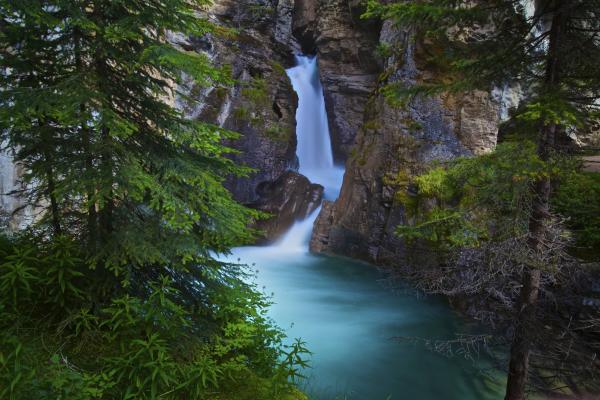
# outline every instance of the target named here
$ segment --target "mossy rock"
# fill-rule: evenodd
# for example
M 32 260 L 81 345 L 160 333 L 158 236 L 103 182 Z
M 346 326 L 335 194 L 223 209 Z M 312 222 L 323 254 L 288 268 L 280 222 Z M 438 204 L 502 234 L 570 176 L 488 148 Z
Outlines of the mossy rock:
M 297 389 L 293 389 L 291 393 L 289 393 L 285 398 L 284 396 L 284 400 L 309 400 L 308 396 L 299 390 Z

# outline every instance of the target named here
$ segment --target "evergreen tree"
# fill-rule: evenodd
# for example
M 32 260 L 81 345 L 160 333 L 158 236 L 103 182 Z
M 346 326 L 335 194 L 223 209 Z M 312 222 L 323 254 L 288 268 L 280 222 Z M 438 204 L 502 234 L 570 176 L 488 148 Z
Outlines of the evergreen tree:
M 420 84 L 410 87 L 388 86 L 385 91 L 391 99 L 404 99 L 411 96 L 437 93 L 441 91 L 461 91 L 479 88 L 489 90 L 494 86 L 518 85 L 526 91 L 525 106 L 513 117 L 528 123 L 530 134 L 537 142 L 537 156 L 542 163 L 549 165 L 562 135 L 569 129 L 583 129 L 586 123 L 597 118 L 600 98 L 600 75 L 595 71 L 600 59 L 600 2 L 576 0 L 547 0 L 536 2 L 535 12 L 528 12 L 534 3 L 506 0 L 497 0 L 476 2 L 457 0 L 405 1 L 381 3 L 374 0 L 369 2 L 366 17 L 378 16 L 415 29 L 415 36 L 429 49 L 430 61 L 442 71 L 439 83 Z M 552 190 L 551 174 L 546 170 L 538 173 L 533 183 L 529 204 L 526 251 L 531 261 L 523 271 L 519 305 L 516 307 L 515 330 L 512 343 L 506 399 L 524 399 L 530 355 L 535 328 L 536 308 L 546 253 L 553 236 L 549 228 L 552 224 L 550 197 Z
M 210 2 L 205 0 L 8 0 L 0 2 L 0 119 L 1 137 L 25 171 L 26 190 L 20 193 L 38 212 L 38 219 L 28 230 L 0 243 L 0 398 L 83 398 L 172 399 L 213 398 L 280 398 L 292 390 L 286 379 L 296 370 L 297 355 L 306 352 L 299 341 L 282 364 L 281 333 L 265 318 L 266 299 L 242 280 L 246 274 L 240 266 L 217 261 L 214 256 L 253 238 L 247 226 L 258 214 L 237 204 L 221 183 L 230 175 L 245 175 L 248 171 L 233 164 L 227 156 L 232 151 L 221 143 L 237 135 L 202 121 L 187 120 L 173 104 L 184 75 L 203 85 L 220 86 L 232 83 L 227 68 L 214 68 L 207 56 L 175 47 L 168 40 L 171 31 L 198 37 L 217 30 L 198 12 Z
M 208 258 L 209 250 L 220 251 L 248 239 L 247 222 L 253 214 L 235 203 L 221 184 L 225 176 L 245 173 L 223 156 L 230 151 L 219 142 L 234 135 L 202 121 L 189 121 L 169 103 L 184 72 L 205 84 L 228 84 L 227 72 L 211 66 L 206 56 L 178 50 L 168 43 L 166 35 L 170 29 L 201 36 L 211 29 L 207 22 L 195 15 L 190 3 L 178 0 L 137 3 L 105 1 L 15 1 L 4 4 L 3 65 L 7 72 L 3 78 L 2 117 L 9 146 L 17 150 L 16 160 L 26 167 L 32 203 L 49 211 L 44 214 L 56 235 L 68 230 L 84 240 L 98 262 L 118 274 L 127 273 L 121 266 L 130 263 L 140 266 L 147 264 L 183 264 Z M 194 5 L 199 7 L 205 4 L 202 0 Z

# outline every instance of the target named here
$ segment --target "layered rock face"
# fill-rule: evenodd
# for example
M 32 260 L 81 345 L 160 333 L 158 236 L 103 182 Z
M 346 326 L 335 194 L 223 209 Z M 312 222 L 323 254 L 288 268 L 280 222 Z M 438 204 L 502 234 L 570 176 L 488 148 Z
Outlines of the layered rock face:
M 292 35 L 293 0 L 218 0 L 206 11 L 209 17 L 222 26 L 237 30 L 234 34 L 221 36 L 209 35 L 202 38 L 179 38 L 179 45 L 186 49 L 206 53 L 217 65 L 230 66 L 236 84 L 228 89 L 191 87 L 187 88 L 194 101 L 178 104 L 190 117 L 213 122 L 222 127 L 240 134 L 239 138 L 229 141 L 228 145 L 238 152 L 230 156 L 236 163 L 253 169 L 246 178 L 229 178 L 225 184 L 238 201 L 249 206 L 271 213 L 274 217 L 259 222 L 257 227 L 265 231 L 264 241 L 272 241 L 287 230 L 295 221 L 304 217 L 308 210 L 312 211 L 319 204 L 323 189 L 312 184 L 305 178 L 290 171 L 297 170 L 295 113 L 297 106 L 297 97 L 286 74 L 285 69 L 292 66 L 294 61 L 293 55 L 298 46 Z
M 363 11 L 360 0 L 216 0 L 205 15 L 221 26 L 236 30 L 224 35 L 207 35 L 201 38 L 173 34 L 170 40 L 185 50 L 204 53 L 217 65 L 230 66 L 236 83 L 230 88 L 199 87 L 191 84 L 186 89 L 193 100 L 173 99 L 189 118 L 201 119 L 240 133 L 239 139 L 230 141 L 229 145 L 240 152 L 231 156 L 237 162 L 255 170 L 246 178 L 230 178 L 226 184 L 238 201 L 273 214 L 274 218 L 259 223 L 266 233 L 266 240 L 272 240 L 317 206 L 323 190 L 290 170 L 297 170 L 295 127 L 296 95 L 285 72 L 293 63 L 293 54 L 300 51 L 317 54 L 335 158 L 338 163 L 347 162 L 347 172 L 339 201 L 324 204 L 316 226 L 311 246 L 313 251 L 344 254 L 380 263 L 394 263 L 402 253 L 402 244 L 393 233 L 396 225 L 406 221 L 402 205 L 396 200 L 395 193 L 407 190 L 408 177 L 433 160 L 447 160 L 460 155 L 484 153 L 495 145 L 498 118 L 506 113 L 506 107 L 498 103 L 511 96 L 503 92 L 494 96 L 484 92 L 417 100 L 404 109 L 390 106 L 377 91 L 385 83 L 409 84 L 436 78 L 420 60 L 419 49 L 409 33 L 387 24 L 359 19 Z M 15 167 L 4 168 L 11 163 L 4 157 L 1 174 L 4 187 L 15 182 Z M 3 198 L 0 208 L 4 210 L 14 209 L 15 203 Z M 375 51 L 380 42 L 392 50 L 390 55 Z
M 280 7 L 277 1 L 251 0 L 242 1 L 218 0 L 208 11 L 208 15 L 219 24 L 228 28 L 236 29 L 235 33 L 221 36 L 209 35 L 202 38 L 182 38 L 181 47 L 208 54 L 215 64 L 230 67 L 236 83 L 232 88 L 188 88 L 194 101 L 180 105 L 190 117 L 213 122 L 224 128 L 241 133 L 239 138 L 227 143 L 240 152 L 232 157 L 236 162 L 254 169 L 248 178 L 230 179 L 226 184 L 237 200 L 243 203 L 252 203 L 258 199 L 257 186 L 266 181 L 274 181 L 287 170 L 296 166 L 295 111 L 298 101 L 284 70 L 291 62 L 291 51 L 284 28 L 278 28 L 278 15 L 284 11 L 284 1 Z M 277 39 L 275 34 L 278 29 L 282 31 Z
M 325 204 L 316 222 L 311 244 L 311 251 L 341 254 L 380 264 L 396 265 L 401 263 L 405 254 L 403 244 L 394 232 L 398 224 L 409 223 L 399 195 L 411 196 L 410 176 L 419 172 L 428 164 L 434 161 L 446 161 L 459 156 L 484 153 L 495 147 L 498 128 L 503 108 L 497 96 L 482 91 L 460 95 L 448 95 L 426 98 L 416 98 L 404 107 L 392 106 L 378 93 L 368 100 L 363 121 L 347 164 L 346 174 L 339 199 L 334 203 Z M 390 53 L 383 62 L 382 79 L 378 85 L 395 84 L 406 86 L 436 78 L 422 61 L 420 46 L 411 33 L 386 22 L 380 31 L 380 40 Z
M 19 173 L 17 167 L 14 163 L 12 158 L 8 152 L 0 152 L 0 229 L 8 227 L 12 224 L 20 222 L 17 219 L 12 217 L 13 212 L 19 207 L 19 205 L 15 196 L 10 195 L 18 186 Z
M 369 96 L 375 88 L 377 76 L 381 69 L 373 55 L 378 42 L 379 24 L 359 19 L 363 9 L 361 0 L 296 0 L 293 17 L 293 33 L 298 39 L 304 53 L 318 55 L 327 113 L 329 117 L 331 137 L 335 161 L 340 164 L 345 162 L 353 146 L 363 119 L 364 110 Z
M 33 207 L 27 207 L 23 198 L 17 194 L 25 188 L 22 181 L 23 171 L 22 167 L 14 162 L 11 152 L 6 151 L 0 151 L 0 229 L 18 230 L 22 228 L 32 221 L 36 217 Z M 4 148 L 3 144 L 0 148 Z

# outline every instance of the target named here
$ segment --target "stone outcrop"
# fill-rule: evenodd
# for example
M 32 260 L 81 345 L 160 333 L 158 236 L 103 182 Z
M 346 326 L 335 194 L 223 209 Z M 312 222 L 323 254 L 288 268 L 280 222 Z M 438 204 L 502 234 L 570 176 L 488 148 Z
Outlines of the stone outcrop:
M 217 0 L 207 12 L 211 19 L 223 26 L 237 30 L 234 36 L 220 36 L 208 35 L 202 38 L 184 38 L 182 47 L 205 53 L 218 65 L 229 66 L 236 83 L 233 87 L 226 89 L 193 87 L 189 88 L 195 101 L 190 104 L 180 104 L 190 117 L 213 122 L 226 129 L 240 133 L 239 138 L 228 141 L 228 145 L 238 151 L 230 157 L 237 163 L 250 167 L 253 171 L 245 178 L 230 177 L 225 184 L 239 202 L 271 214 L 271 218 L 259 221 L 256 227 L 264 232 L 263 242 L 272 241 L 289 229 L 294 222 L 304 218 L 320 204 L 324 188 L 312 184 L 304 177 L 293 171 L 299 169 L 296 154 L 296 128 L 295 113 L 297 106 L 297 97 L 284 70 L 294 64 L 293 54 L 300 51 L 298 43 L 292 34 L 295 0 Z
M 238 201 L 248 204 L 258 200 L 256 189 L 260 184 L 275 180 L 287 170 L 297 168 L 295 128 L 295 114 L 297 99 L 284 69 L 292 63 L 291 35 L 291 16 L 291 2 L 266 0 L 218 0 L 206 11 L 210 18 L 223 27 L 237 30 L 221 35 L 207 35 L 201 38 L 182 38 L 178 44 L 183 48 L 207 54 L 215 64 L 229 68 L 236 83 L 230 88 L 201 87 L 195 86 L 187 88 L 193 101 L 179 104 L 189 117 L 212 122 L 226 129 L 240 133 L 238 138 L 226 143 L 238 152 L 232 155 L 234 162 L 254 169 L 246 178 L 229 178 L 226 184 Z
M 326 108 L 329 118 L 330 131 L 335 161 L 339 163 L 345 162 L 354 143 L 363 119 L 363 115 L 368 98 L 375 88 L 380 66 L 373 55 L 378 42 L 379 25 L 375 22 L 359 19 L 364 9 L 360 0 L 295 0 L 293 21 L 293 33 L 299 41 L 304 52 L 318 55 L 319 65 L 324 92 Z
M 296 221 L 304 219 L 316 209 L 320 205 L 323 195 L 323 186 L 316 184 L 312 184 L 307 178 L 302 175 L 292 171 L 288 171 L 273 182 L 263 182 L 257 189 L 259 200 L 255 203 L 250 205 L 254 208 L 268 213 L 273 216 L 267 219 L 261 220 L 257 223 L 256 228 L 264 232 L 264 240 L 268 242 L 277 238 L 287 231 Z
M 400 264 L 406 255 L 402 241 L 395 234 L 397 225 L 411 222 L 405 211 L 401 198 L 413 194 L 410 180 L 411 176 L 422 171 L 424 167 L 434 161 L 447 161 L 460 156 L 485 153 L 495 147 L 498 127 L 502 115 L 502 105 L 493 94 L 479 91 L 458 96 L 446 94 L 433 97 L 418 97 L 402 107 L 391 105 L 379 92 L 368 100 L 361 127 L 347 164 L 346 174 L 340 196 L 336 202 L 324 205 L 316 222 L 311 244 L 311 251 L 341 254 L 380 264 L 393 265 Z M 394 84 L 404 87 L 437 78 L 422 60 L 419 44 L 410 32 L 397 28 L 387 21 L 381 29 L 380 40 L 390 53 L 383 62 L 382 79 L 378 85 Z

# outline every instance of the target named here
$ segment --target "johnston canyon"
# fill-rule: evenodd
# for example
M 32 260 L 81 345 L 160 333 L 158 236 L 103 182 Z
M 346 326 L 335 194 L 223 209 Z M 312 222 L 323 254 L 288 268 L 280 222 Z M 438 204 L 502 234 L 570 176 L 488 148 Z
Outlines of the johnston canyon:
M 595 399 L 600 397 L 600 72 L 600 5 L 597 1 L 293 0 L 86 0 L 0 1 L 0 329 L 0 400 L 50 399 L 369 400 L 452 400 Z

